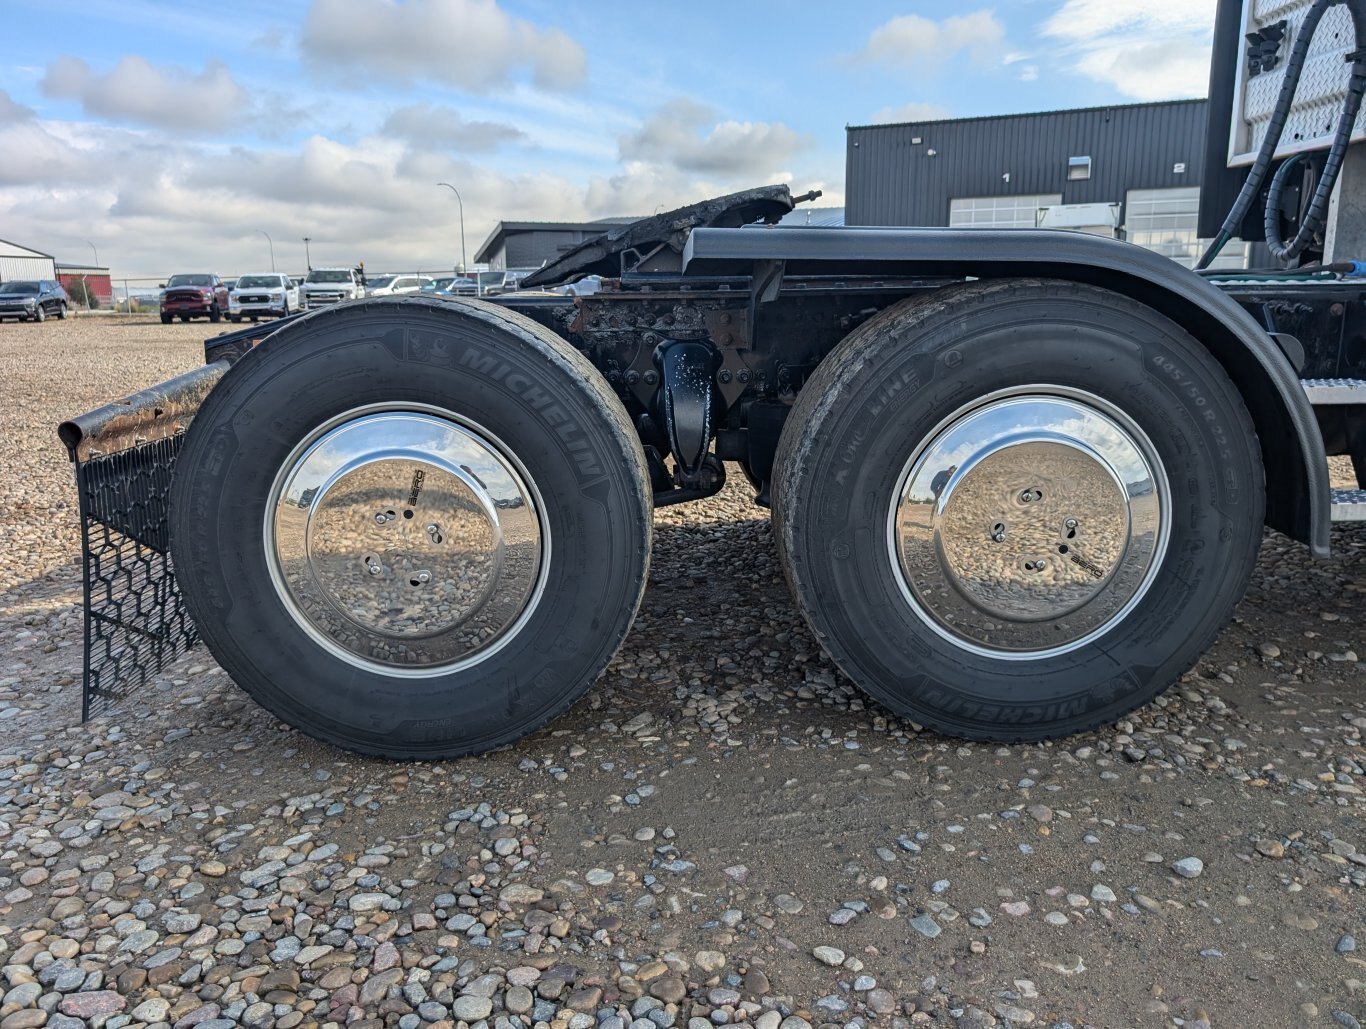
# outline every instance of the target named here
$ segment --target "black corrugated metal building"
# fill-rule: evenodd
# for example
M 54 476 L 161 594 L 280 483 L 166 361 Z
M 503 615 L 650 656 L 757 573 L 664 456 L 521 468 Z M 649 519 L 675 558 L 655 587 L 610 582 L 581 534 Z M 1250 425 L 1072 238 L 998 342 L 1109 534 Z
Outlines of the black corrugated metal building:
M 1001 227 L 1055 226 L 1118 235 L 1189 263 L 1199 249 L 1196 226 L 1209 106 L 1206 100 L 1186 100 L 1011 115 L 847 127 L 846 220 L 849 225 Z M 1231 253 L 1232 263 L 1243 263 L 1244 253 Z
M 538 268 L 581 243 L 607 232 L 614 226 L 637 220 L 636 218 L 610 218 L 587 222 L 499 221 L 475 255 L 475 264 L 485 264 L 493 270 Z

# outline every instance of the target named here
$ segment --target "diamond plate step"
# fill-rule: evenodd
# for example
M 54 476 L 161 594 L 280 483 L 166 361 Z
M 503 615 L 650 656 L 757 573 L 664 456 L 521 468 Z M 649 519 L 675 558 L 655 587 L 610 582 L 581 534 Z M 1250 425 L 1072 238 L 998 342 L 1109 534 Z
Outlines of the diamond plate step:
M 1366 521 L 1366 490 L 1358 489 L 1332 489 L 1331 520 L 1335 522 L 1347 522 Z
M 1366 380 L 1341 378 L 1301 379 L 1308 399 L 1312 405 L 1366 405 Z

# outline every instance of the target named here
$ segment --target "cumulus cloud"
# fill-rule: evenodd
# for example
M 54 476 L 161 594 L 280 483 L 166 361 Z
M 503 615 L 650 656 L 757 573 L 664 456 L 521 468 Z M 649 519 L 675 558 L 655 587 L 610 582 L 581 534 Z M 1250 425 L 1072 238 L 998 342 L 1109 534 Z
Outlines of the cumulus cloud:
M 396 109 L 386 118 L 380 130 L 383 135 L 402 140 L 417 149 L 447 149 L 462 152 L 492 152 L 504 144 L 524 140 L 527 134 L 513 125 L 481 120 L 468 120 L 456 110 L 446 106 L 423 103 L 410 105 Z
M 35 120 L 27 119 L 0 125 L 0 152 L 6 155 L 0 162 L 0 186 L 25 185 L 41 183 L 62 186 L 91 183 L 98 180 L 101 170 L 95 154 L 73 146 Z
M 34 113 L 33 109 L 20 104 L 12 99 L 6 91 L 0 89 L 0 125 L 10 124 L 16 122 L 23 121 L 31 117 Z
M 916 122 L 943 119 L 950 116 L 948 110 L 941 105 L 927 102 L 913 102 L 905 104 L 883 107 L 873 115 L 871 121 L 876 124 L 889 123 Z
M 80 58 L 64 54 L 49 64 L 39 86 L 46 97 L 78 100 L 87 114 L 119 121 L 134 122 L 172 130 L 202 132 L 221 128 L 243 113 L 250 97 L 221 62 L 209 61 L 198 74 L 176 65 L 157 66 L 138 55 L 124 55 L 110 72 L 98 73 Z
M 811 137 L 796 132 L 781 123 L 725 121 L 717 122 L 715 110 L 693 100 L 680 97 L 663 105 L 643 122 L 638 129 L 620 138 L 620 155 L 624 161 L 652 162 L 687 171 L 730 177 L 771 174 L 812 143 Z
M 1140 5 L 1122 4 L 1109 0 L 1067 0 L 1042 26 L 1042 35 L 1057 40 L 1064 54 L 1071 58 L 1078 73 L 1110 85 L 1126 96 L 1145 101 L 1205 95 L 1208 86 L 1209 62 L 1216 0 L 1152 0 Z
M 938 21 L 916 15 L 896 16 L 872 31 L 864 48 L 851 58 L 855 63 L 880 64 L 916 71 L 931 71 L 964 51 L 975 61 L 984 64 L 997 62 L 1005 37 L 1004 27 L 990 9 L 984 9 L 962 15 L 954 15 Z
M 488 92 L 508 84 L 515 71 L 528 70 L 534 83 L 544 90 L 562 90 L 580 86 L 587 77 L 587 57 L 582 47 L 559 29 L 540 27 L 505 13 L 494 0 L 315 0 L 303 27 L 300 45 L 302 53 L 318 70 L 331 74 L 370 76 L 399 83 L 428 78 L 473 92 Z

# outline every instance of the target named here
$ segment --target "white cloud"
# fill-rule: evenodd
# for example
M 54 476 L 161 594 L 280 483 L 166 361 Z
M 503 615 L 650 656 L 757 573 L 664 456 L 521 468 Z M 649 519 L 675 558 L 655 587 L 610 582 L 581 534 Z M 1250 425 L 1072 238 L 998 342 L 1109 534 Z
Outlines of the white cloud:
M 1005 36 L 1005 29 L 990 9 L 984 9 L 962 15 L 955 15 L 936 21 L 917 15 L 904 15 L 893 18 L 872 31 L 863 50 L 852 56 L 857 63 L 879 63 L 916 71 L 932 71 L 961 52 L 967 52 L 974 61 L 985 64 L 997 61 Z
M 13 100 L 5 90 L 0 89 L 0 125 L 26 120 L 34 114 L 33 110 Z
M 1029 82 L 1036 81 L 1039 76 L 1039 68 L 1035 65 L 1024 65 L 1020 70 L 1018 77 L 1021 82 Z
M 416 149 L 447 149 L 463 152 L 491 152 L 504 144 L 526 139 L 526 133 L 511 125 L 496 122 L 466 119 L 456 110 L 445 106 L 429 104 L 413 104 L 393 110 L 385 120 L 380 131 L 384 135 L 403 140 Z
M 813 143 L 810 137 L 796 132 L 781 123 L 718 121 L 712 108 L 682 96 L 663 105 L 645 120 L 638 129 L 620 138 L 620 156 L 628 162 L 656 163 L 682 170 L 731 178 L 743 176 L 770 176 Z
M 915 122 L 944 119 L 950 116 L 948 110 L 941 105 L 927 102 L 913 102 L 905 104 L 883 107 L 872 116 L 871 122 L 875 124 L 892 123 Z
M 110 72 L 97 73 L 81 58 L 64 55 L 51 62 L 38 86 L 47 97 L 78 100 L 87 114 L 119 121 L 127 121 L 175 130 L 202 133 L 222 128 L 243 115 L 249 104 L 248 94 L 221 62 L 209 61 L 198 74 L 176 65 L 155 66 L 139 55 L 124 55 Z
M 0 162 L 0 186 L 39 184 L 50 184 L 54 187 L 98 182 L 100 172 L 98 162 L 93 156 L 74 147 L 49 131 L 38 121 L 30 119 L 0 126 L 0 153 L 7 155 Z
M 1206 95 L 1208 85 L 1209 63 L 1216 0 L 1149 0 L 1142 4 L 1125 4 L 1110 0 L 1067 0 L 1042 26 L 1042 35 L 1057 40 L 1079 73 L 1110 85 L 1125 95 L 1143 101 Z
M 424 79 L 446 83 L 473 92 L 489 92 L 507 84 L 516 70 L 528 69 L 536 86 L 549 90 L 574 89 L 586 80 L 587 60 L 583 48 L 558 28 L 543 28 L 507 14 L 492 0 L 315 0 L 303 27 L 299 48 L 318 71 L 351 79 L 373 77 L 401 83 Z

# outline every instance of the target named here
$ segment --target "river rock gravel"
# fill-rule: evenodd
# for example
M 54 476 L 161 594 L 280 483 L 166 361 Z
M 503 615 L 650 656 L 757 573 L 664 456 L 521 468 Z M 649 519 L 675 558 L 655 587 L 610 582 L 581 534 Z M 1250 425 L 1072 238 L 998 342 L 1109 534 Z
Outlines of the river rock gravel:
M 81 620 L 76 503 L 70 466 L 53 430 L 60 419 L 195 366 L 210 327 L 96 317 L 0 328 L 0 540 L 0 1027 L 438 1027 L 590 1029 L 802 1029 L 830 1025 L 1356 1025 L 1366 1018 L 1366 964 L 1355 944 L 1366 929 L 1366 680 L 1361 663 L 1366 531 L 1335 528 L 1333 559 L 1314 563 L 1301 545 L 1269 532 L 1247 597 L 1213 647 L 1166 695 L 1112 727 L 1036 747 L 969 744 L 928 733 L 869 702 L 835 670 L 796 613 L 779 569 L 767 513 L 753 506 L 739 473 L 716 499 L 659 511 L 649 587 L 633 631 L 608 669 L 571 713 L 516 745 L 480 758 L 416 765 L 367 760 L 320 745 L 278 723 L 239 692 L 202 649 L 192 650 L 112 714 L 80 723 Z

